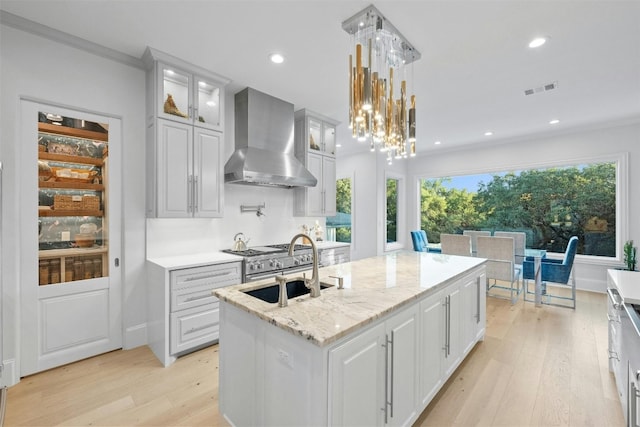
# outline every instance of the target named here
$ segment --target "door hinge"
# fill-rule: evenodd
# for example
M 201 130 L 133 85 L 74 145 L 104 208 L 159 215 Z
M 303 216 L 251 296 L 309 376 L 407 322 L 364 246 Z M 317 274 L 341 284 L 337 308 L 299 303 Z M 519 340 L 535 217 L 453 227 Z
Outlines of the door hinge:
M 115 267 L 119 267 L 120 262 L 119 259 L 120 258 L 115 258 Z

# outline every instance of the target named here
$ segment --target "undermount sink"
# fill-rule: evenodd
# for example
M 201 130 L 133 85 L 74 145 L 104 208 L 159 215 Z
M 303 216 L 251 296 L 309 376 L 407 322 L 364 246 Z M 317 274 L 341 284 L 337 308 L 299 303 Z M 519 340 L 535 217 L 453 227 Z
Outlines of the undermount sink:
M 269 303 L 277 303 L 279 296 L 279 283 L 274 283 L 274 284 L 252 290 L 244 291 L 242 292 Z M 310 293 L 310 289 L 305 286 L 303 278 L 286 282 L 287 290 L 287 297 L 290 299 L 305 295 Z M 334 286 L 331 284 L 320 281 L 320 286 L 321 290 Z

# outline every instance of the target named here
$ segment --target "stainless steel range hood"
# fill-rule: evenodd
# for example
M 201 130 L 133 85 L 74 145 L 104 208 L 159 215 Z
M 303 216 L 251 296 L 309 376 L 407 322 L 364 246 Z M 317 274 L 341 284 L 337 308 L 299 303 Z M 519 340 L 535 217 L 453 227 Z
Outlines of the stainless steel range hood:
M 235 150 L 225 165 L 225 183 L 285 187 L 315 187 L 317 180 L 294 155 L 294 108 L 292 104 L 251 88 L 247 88 L 235 94 Z

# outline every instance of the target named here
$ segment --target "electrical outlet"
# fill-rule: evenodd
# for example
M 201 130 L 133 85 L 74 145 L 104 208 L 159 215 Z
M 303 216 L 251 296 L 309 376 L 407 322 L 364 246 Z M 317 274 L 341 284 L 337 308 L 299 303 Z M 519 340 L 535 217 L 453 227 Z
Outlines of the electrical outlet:
M 279 348 L 278 353 L 278 359 L 287 366 L 291 368 L 293 368 L 293 358 L 291 354 Z

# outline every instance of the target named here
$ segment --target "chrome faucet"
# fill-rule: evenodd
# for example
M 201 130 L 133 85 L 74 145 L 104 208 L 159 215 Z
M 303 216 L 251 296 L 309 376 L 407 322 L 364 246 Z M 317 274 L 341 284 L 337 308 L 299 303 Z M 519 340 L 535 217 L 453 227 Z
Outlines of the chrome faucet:
M 305 285 L 310 291 L 310 297 L 320 297 L 320 285 L 318 269 L 318 257 L 317 248 L 315 244 L 308 235 L 301 233 L 295 235 L 292 239 L 290 243 L 288 254 L 289 256 L 293 256 L 295 243 L 298 238 L 307 238 L 311 243 L 312 250 L 313 256 L 313 266 L 312 277 L 309 279 L 305 278 L 304 281 Z

